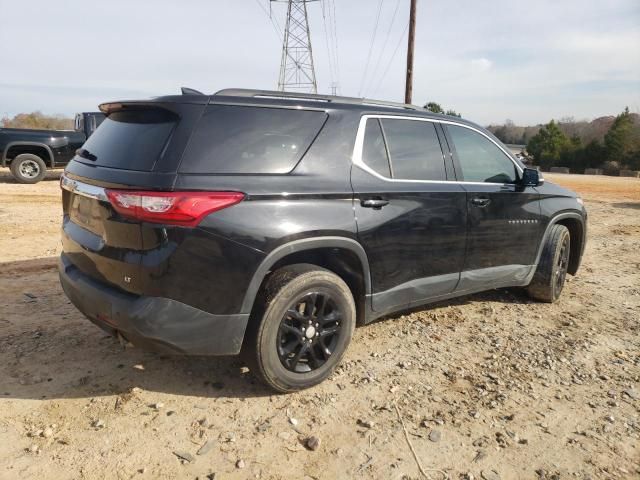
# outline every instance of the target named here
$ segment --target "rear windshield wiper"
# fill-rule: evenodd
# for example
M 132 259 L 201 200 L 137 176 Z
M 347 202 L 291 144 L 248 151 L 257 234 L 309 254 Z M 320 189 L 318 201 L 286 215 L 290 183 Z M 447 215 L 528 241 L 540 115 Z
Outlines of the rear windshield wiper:
M 89 151 L 88 150 L 83 148 L 80 148 L 75 151 L 76 155 L 77 155 L 92 161 L 96 161 L 97 160 L 97 156 L 93 154 Z

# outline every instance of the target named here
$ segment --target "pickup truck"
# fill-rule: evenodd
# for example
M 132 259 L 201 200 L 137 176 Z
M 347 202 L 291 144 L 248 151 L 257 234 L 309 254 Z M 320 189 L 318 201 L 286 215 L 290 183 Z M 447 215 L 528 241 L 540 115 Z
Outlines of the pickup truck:
M 9 167 L 12 175 L 20 183 L 33 184 L 42 180 L 45 176 L 47 168 L 55 168 L 64 167 L 74 157 L 76 150 L 82 146 L 88 138 L 104 120 L 105 116 L 102 112 L 83 112 L 75 115 L 74 130 L 48 130 L 0 128 L 0 166 Z

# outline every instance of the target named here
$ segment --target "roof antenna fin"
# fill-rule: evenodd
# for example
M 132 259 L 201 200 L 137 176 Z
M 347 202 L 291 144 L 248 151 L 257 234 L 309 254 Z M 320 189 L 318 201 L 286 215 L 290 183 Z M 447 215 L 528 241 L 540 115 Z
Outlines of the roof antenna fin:
M 181 87 L 181 94 L 184 95 L 204 95 L 203 93 L 197 90 L 187 87 Z

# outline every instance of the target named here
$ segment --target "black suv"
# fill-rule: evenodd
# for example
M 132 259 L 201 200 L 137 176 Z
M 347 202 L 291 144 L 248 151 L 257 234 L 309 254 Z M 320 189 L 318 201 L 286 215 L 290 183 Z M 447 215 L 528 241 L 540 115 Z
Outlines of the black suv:
M 287 392 L 309 387 L 328 377 L 342 358 L 356 326 L 393 312 L 488 289 L 521 286 L 537 299 L 551 303 L 560 296 L 566 273 L 576 274 L 585 245 L 587 214 L 577 194 L 542 180 L 537 171 L 524 167 L 495 137 L 479 126 L 457 118 L 433 114 L 419 107 L 358 99 L 249 90 L 225 90 L 209 96 L 188 91 L 185 95 L 102 104 L 106 119 L 69 164 L 61 180 L 64 210 L 60 275 L 64 291 L 81 312 L 97 325 L 138 345 L 191 355 L 224 355 L 244 353 L 257 376 L 278 391 Z

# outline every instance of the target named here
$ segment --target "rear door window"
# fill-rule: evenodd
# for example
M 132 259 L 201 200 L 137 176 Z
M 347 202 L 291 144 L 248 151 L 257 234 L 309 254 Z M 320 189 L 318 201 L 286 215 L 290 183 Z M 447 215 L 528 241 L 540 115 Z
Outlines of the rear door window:
M 76 156 L 76 160 L 88 164 L 114 168 L 143 171 L 151 171 L 168 141 L 173 130 L 177 123 L 177 116 L 167 111 L 155 109 L 139 109 L 112 113 L 100 123 L 100 128 L 95 131 L 84 144 L 80 155 Z
M 380 119 L 390 156 L 393 178 L 413 180 L 424 180 L 441 181 L 446 179 L 445 166 L 445 159 L 439 142 L 434 123 L 425 121 L 394 119 Z
M 324 112 L 294 109 L 221 105 L 210 105 L 206 110 L 191 138 L 179 169 L 180 173 L 221 174 L 284 174 L 290 172 L 297 164 L 308 149 L 324 124 L 328 115 Z

